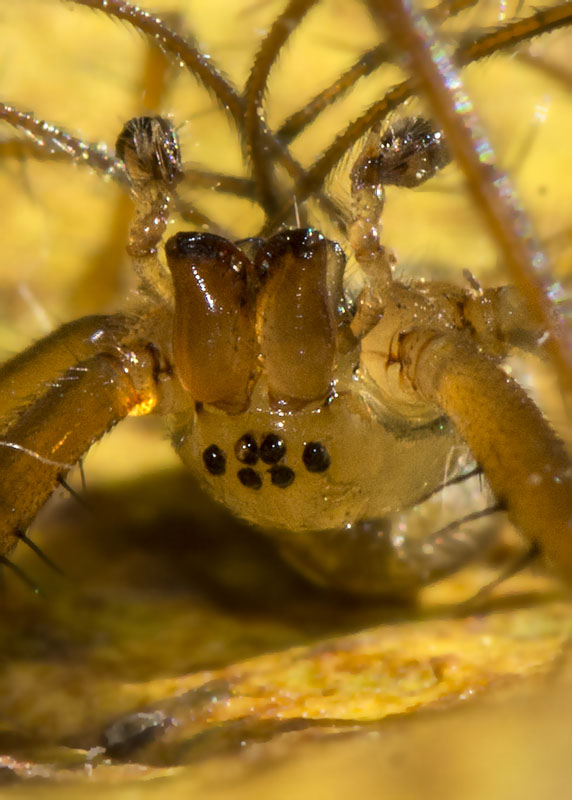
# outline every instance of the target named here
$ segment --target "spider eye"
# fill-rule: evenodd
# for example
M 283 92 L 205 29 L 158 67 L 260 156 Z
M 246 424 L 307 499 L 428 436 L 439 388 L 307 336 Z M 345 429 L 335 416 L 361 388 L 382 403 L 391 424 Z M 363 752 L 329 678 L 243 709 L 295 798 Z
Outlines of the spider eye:
M 226 470 L 226 457 L 224 453 L 217 445 L 213 444 L 204 450 L 203 455 L 203 462 L 208 472 L 215 476 L 219 476 L 224 474 Z
M 237 475 L 240 482 L 244 487 L 256 490 L 260 489 L 262 486 L 262 479 L 259 473 L 249 467 L 243 468 L 238 471 Z
M 268 434 L 263 440 L 260 447 L 260 456 L 263 462 L 267 464 L 275 464 L 286 454 L 286 447 L 285 443 L 281 437 L 275 434 Z
M 295 474 L 293 470 L 286 466 L 280 465 L 272 467 L 270 471 L 271 483 L 279 488 L 288 488 L 293 482 L 295 478 Z
M 238 440 L 235 445 L 235 454 L 238 461 L 251 466 L 257 463 L 258 459 L 258 446 L 255 438 L 252 434 L 247 433 Z
M 320 442 L 308 442 L 304 449 L 302 459 L 306 469 L 310 472 L 319 473 L 324 472 L 330 467 L 330 456 L 325 446 Z

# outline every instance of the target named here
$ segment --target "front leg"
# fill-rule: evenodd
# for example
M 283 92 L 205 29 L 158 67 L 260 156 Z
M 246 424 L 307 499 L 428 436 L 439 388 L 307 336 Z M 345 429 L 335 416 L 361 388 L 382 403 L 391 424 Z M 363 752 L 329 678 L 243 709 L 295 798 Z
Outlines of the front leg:
M 0 371 L 0 393 L 3 399 L 3 412 L 10 414 L 0 424 L 0 554 L 4 559 L 15 547 L 19 537 L 27 528 L 62 478 L 95 441 L 127 415 L 135 412 L 148 413 L 157 403 L 157 385 L 153 351 L 146 347 L 144 340 L 132 346 L 125 342 L 125 332 L 129 327 L 127 318 L 118 316 L 105 318 L 89 318 L 66 326 L 5 364 Z
M 533 546 L 538 546 L 569 581 L 572 576 L 572 468 L 565 447 L 524 390 L 489 357 L 464 336 L 457 332 L 419 331 L 404 334 L 400 337 L 398 358 L 403 368 L 403 377 L 419 397 L 440 407 L 450 418 L 480 464 L 497 498 L 506 506 L 509 518 Z

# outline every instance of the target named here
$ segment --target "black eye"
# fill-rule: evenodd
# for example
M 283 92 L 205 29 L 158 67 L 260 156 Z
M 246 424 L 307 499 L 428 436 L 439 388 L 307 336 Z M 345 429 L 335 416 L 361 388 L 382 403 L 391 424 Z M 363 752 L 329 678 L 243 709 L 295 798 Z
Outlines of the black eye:
M 304 464 L 308 471 L 318 473 L 326 471 L 330 465 L 330 456 L 325 446 L 319 442 L 308 442 L 304 449 L 302 459 Z
M 264 438 L 260 447 L 260 456 L 263 462 L 267 464 L 275 464 L 286 454 L 286 446 L 284 441 L 276 434 L 269 434 Z
M 236 459 L 245 464 L 252 465 L 256 464 L 258 460 L 258 445 L 253 435 L 247 433 L 236 442 L 235 449 Z
M 288 466 L 278 465 L 279 466 L 274 466 L 270 469 L 271 483 L 279 488 L 286 488 L 291 485 L 295 478 L 295 473 Z
M 203 455 L 203 461 L 206 468 L 211 475 L 219 476 L 224 474 L 226 470 L 226 457 L 224 453 L 217 445 L 213 444 L 204 450 Z
M 238 471 L 237 476 L 242 485 L 247 488 L 256 489 L 260 489 L 262 485 L 262 479 L 259 473 L 250 468 L 243 468 Z

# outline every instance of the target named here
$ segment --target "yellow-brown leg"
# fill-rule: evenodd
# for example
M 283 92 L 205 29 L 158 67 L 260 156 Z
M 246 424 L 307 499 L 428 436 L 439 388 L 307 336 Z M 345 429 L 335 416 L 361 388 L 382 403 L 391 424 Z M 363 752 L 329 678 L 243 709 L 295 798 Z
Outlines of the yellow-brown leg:
M 12 415 L 39 395 L 44 394 L 49 381 L 53 381 L 72 366 L 106 350 L 112 350 L 126 331 L 126 322 L 123 316 L 92 315 L 67 323 L 0 366 L 0 431 L 5 430 L 12 420 Z
M 66 326 L 4 366 L 0 374 L 11 379 L 5 386 L 15 386 L 19 376 L 26 388 L 10 398 L 20 401 L 21 408 L 17 413 L 12 405 L 11 423 L 4 426 L 0 440 L 0 556 L 7 556 L 17 544 L 19 534 L 24 532 L 53 491 L 59 481 L 97 439 L 138 406 L 143 405 L 150 410 L 156 402 L 153 356 L 144 347 L 124 347 L 109 331 L 121 318 L 112 317 L 107 328 L 96 325 L 95 338 L 84 335 L 93 325 L 93 317 Z M 40 370 L 39 363 L 51 365 L 51 375 L 47 376 L 45 366 Z M 3 399 L 10 394 L 0 383 L 0 393 Z M 21 404 L 27 392 L 28 398 L 26 405 Z M 65 363 L 66 350 L 71 364 Z M 35 365 L 39 371 L 34 379 Z
M 506 506 L 510 519 L 533 544 L 537 543 L 555 565 L 568 579 L 572 579 L 572 470 L 565 448 L 535 405 L 517 383 L 506 375 L 494 360 L 484 355 L 461 334 L 420 331 L 405 335 L 400 344 L 400 358 L 405 374 L 418 394 L 442 408 L 450 417 L 482 467 L 494 493 Z

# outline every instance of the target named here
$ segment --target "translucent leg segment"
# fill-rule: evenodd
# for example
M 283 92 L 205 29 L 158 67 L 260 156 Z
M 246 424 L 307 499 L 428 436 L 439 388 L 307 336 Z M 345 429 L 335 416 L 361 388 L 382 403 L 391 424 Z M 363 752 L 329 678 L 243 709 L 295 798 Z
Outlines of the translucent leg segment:
M 12 402 L 11 421 L 4 426 L 0 440 L 0 556 L 7 556 L 17 543 L 20 533 L 25 530 L 56 487 L 59 481 L 96 440 L 139 405 L 146 404 L 151 408 L 155 400 L 152 360 L 142 346 L 140 354 L 115 342 L 110 346 L 110 333 L 97 325 L 93 332 L 93 319 L 89 318 L 63 328 L 4 366 L 0 374 L 6 382 L 0 391 L 5 406 Z M 5 391 L 4 386 L 14 387 L 20 378 L 24 390 Z M 51 376 L 47 376 L 40 363 L 51 365 Z M 90 327 L 96 338 L 84 335 Z

